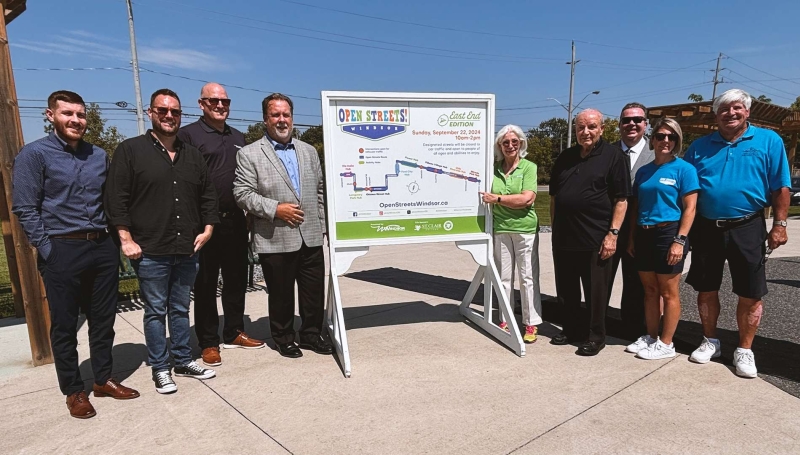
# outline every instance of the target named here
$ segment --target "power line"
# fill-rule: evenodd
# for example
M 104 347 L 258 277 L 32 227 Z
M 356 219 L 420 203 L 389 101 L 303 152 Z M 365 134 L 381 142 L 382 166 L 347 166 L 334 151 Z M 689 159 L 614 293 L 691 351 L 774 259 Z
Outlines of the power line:
M 772 90 L 778 91 L 789 95 L 796 98 L 798 95 L 798 93 L 794 93 L 783 90 L 754 80 L 740 73 L 730 69 L 727 70 L 732 73 L 742 77 L 746 79 L 747 81 L 757 83 Z
M 778 79 L 783 81 L 790 82 L 794 84 L 800 85 L 800 83 L 790 79 L 781 77 L 752 66 L 737 59 L 733 57 L 726 55 L 729 59 L 737 62 L 749 68 L 759 72 Z
M 14 68 L 14 71 L 88 71 L 111 70 L 123 70 L 130 71 L 130 68 L 120 67 L 84 67 L 82 68 Z

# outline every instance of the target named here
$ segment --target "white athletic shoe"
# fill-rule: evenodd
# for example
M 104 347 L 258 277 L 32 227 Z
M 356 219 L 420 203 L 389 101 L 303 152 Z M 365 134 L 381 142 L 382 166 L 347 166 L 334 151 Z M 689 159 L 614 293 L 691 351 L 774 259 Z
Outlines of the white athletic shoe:
M 757 371 L 752 350 L 742 348 L 738 348 L 734 351 L 733 364 L 736 368 L 736 374 L 741 377 L 752 378 L 757 378 Z
M 634 343 L 630 344 L 625 348 L 626 352 L 633 353 L 635 354 L 639 352 L 643 349 L 645 349 L 650 345 L 656 342 L 656 340 L 649 336 L 649 333 L 638 338 Z
M 651 344 L 646 348 L 639 351 L 636 356 L 642 359 L 653 360 L 672 358 L 676 356 L 676 352 L 674 346 L 674 342 L 669 345 L 662 342 L 659 338 L 656 342 Z
M 705 337 L 704 337 L 703 341 L 699 347 L 690 355 L 690 360 L 696 363 L 704 364 L 709 362 L 711 359 L 719 357 L 721 354 L 721 345 L 719 340 L 712 341 Z

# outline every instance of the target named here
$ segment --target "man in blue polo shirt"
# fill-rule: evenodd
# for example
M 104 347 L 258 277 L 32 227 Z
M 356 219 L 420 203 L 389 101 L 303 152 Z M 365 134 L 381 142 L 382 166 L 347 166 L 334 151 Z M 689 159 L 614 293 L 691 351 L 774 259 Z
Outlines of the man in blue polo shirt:
M 734 293 L 738 295 L 737 317 L 740 339 L 733 361 L 737 374 L 744 377 L 756 377 L 757 371 L 751 346 L 763 313 L 762 297 L 767 294 L 765 267 L 767 248 L 771 250 L 785 244 L 788 239 L 786 231 L 788 213 L 790 180 L 788 163 L 783 141 L 775 132 L 750 125 L 748 121 L 752 99 L 749 94 L 737 88 L 727 91 L 714 100 L 713 106 L 719 131 L 694 141 L 683 158 L 697 169 L 700 185 L 697 208 L 698 214 L 690 235 L 693 248 L 692 263 L 686 280 L 698 293 L 698 307 L 704 334 L 704 341 L 689 359 L 700 364 L 720 356 L 720 343 L 716 336 L 716 326 L 720 311 L 719 292 L 725 260 L 729 263 Z M 767 234 L 762 209 L 771 205 L 774 211 L 773 226 Z

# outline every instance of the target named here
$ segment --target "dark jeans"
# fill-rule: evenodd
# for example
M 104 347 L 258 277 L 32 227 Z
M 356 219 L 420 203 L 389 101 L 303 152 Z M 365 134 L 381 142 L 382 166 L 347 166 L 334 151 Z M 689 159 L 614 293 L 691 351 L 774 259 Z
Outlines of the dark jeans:
M 612 270 L 608 288 L 609 300 L 613 289 L 614 278 L 621 262 L 622 266 L 622 285 L 623 285 L 620 310 L 624 335 L 633 340 L 637 339 L 641 334 L 646 332 L 645 326 L 644 303 L 644 289 L 639 276 L 635 259 L 627 254 L 628 240 L 631 232 L 627 216 L 620 230 L 617 242 L 617 250 L 612 259 Z
M 553 256 L 558 299 L 564 313 L 563 333 L 570 339 L 576 341 L 586 340 L 586 326 L 580 306 L 581 302 L 581 284 L 589 312 L 588 337 L 589 341 L 604 342 L 606 333 L 605 328 L 605 319 L 608 302 L 608 291 L 612 268 L 612 259 L 601 260 L 597 251 L 571 251 L 554 249 Z
M 224 343 L 232 343 L 244 329 L 244 314 L 246 290 L 248 277 L 248 235 L 244 213 L 237 213 L 241 216 L 221 218 L 221 223 L 216 225 L 212 236 L 199 253 L 199 269 L 194 286 L 195 302 L 194 306 L 195 330 L 200 348 L 216 347 L 220 345 L 219 330 L 219 314 L 217 306 L 217 293 L 218 278 L 221 268 L 223 281 L 221 296 L 224 318 L 222 338 Z
M 170 351 L 177 366 L 182 366 L 191 362 L 189 310 L 192 286 L 197 273 L 197 256 L 179 255 L 168 255 L 160 256 L 144 254 L 141 258 L 130 261 L 139 278 L 140 294 L 145 304 L 144 319 L 144 332 L 148 353 L 148 360 L 153 372 L 170 369 L 166 335 L 166 319 L 169 314 L 169 327 L 171 346 Z
M 39 255 L 37 264 L 44 281 L 50 312 L 51 323 L 50 336 L 60 390 L 65 396 L 85 389 L 79 370 L 77 347 L 77 328 L 79 312 L 82 307 L 89 325 L 89 345 L 94 382 L 102 385 L 110 378 L 112 370 L 112 352 L 119 280 L 118 275 L 120 257 L 118 248 L 109 236 L 96 240 L 64 239 L 51 239 L 52 248 L 47 260 Z
M 321 334 L 324 320 L 324 290 L 325 268 L 322 246 L 308 247 L 304 243 L 299 251 L 284 253 L 258 254 L 268 291 L 268 304 L 271 334 L 275 342 L 281 344 L 296 341 L 293 327 L 295 300 L 295 283 L 297 283 L 299 308 L 301 320 L 299 332 L 300 341 L 312 341 Z

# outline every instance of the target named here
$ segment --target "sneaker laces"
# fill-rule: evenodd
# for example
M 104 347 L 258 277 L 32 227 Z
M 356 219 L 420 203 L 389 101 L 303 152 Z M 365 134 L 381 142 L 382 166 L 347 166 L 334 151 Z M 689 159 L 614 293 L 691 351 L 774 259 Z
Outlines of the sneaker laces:
M 202 374 L 205 370 L 196 363 L 196 362 L 192 361 L 184 366 L 184 368 L 190 371 L 195 374 Z
M 537 330 L 536 326 L 527 326 L 526 329 L 526 334 L 535 335 L 537 331 Z
M 744 363 L 750 365 L 754 365 L 754 356 L 752 352 L 753 351 L 739 351 L 738 356 L 738 362 L 736 363 Z
M 159 383 L 164 384 L 171 382 L 171 376 L 169 372 L 170 371 L 163 370 L 165 371 L 160 371 L 156 372 L 156 378 Z

